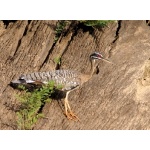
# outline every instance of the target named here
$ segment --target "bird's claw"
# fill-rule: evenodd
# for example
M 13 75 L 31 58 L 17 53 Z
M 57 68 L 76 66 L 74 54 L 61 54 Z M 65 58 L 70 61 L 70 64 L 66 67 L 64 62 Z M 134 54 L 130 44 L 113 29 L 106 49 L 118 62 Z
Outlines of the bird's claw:
M 71 112 L 67 113 L 69 112 L 65 113 L 65 115 L 66 115 L 68 119 L 76 121 L 80 121 L 80 119 L 73 113 Z

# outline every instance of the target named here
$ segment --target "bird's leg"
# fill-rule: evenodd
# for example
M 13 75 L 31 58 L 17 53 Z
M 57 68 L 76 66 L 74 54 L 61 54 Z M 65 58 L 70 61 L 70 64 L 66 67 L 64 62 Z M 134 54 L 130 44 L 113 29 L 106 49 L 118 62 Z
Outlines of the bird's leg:
M 66 94 L 66 97 L 64 101 L 65 109 L 65 115 L 66 115 L 68 119 L 75 120 L 79 120 L 80 122 L 80 120 L 72 111 L 68 101 L 68 96 L 70 91 L 69 90 Z

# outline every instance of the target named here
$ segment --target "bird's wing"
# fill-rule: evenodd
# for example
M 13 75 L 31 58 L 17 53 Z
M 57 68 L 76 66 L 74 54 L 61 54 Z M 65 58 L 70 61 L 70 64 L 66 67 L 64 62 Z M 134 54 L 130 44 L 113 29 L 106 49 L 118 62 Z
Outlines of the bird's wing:
M 78 72 L 77 72 L 73 70 L 57 70 L 53 71 L 43 72 L 38 72 L 27 74 L 21 75 L 18 80 L 14 80 L 10 83 L 17 84 L 46 84 L 50 81 L 54 81 L 56 84 L 56 85 L 60 84 L 58 85 L 63 85 L 64 89 L 68 89 L 72 88 L 71 89 L 79 85 L 80 83 L 80 79 L 78 79 Z
M 11 81 L 11 83 L 18 84 L 35 84 L 33 83 L 38 84 L 42 84 L 43 82 L 44 76 L 41 75 L 44 75 L 40 72 L 34 72 L 36 73 L 25 74 L 20 76 L 18 79 Z

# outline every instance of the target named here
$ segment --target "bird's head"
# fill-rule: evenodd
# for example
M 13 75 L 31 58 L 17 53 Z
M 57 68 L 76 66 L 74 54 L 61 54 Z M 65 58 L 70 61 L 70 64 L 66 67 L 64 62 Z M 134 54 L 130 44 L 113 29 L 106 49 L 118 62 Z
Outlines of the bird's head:
M 105 61 L 109 63 L 113 63 L 107 59 L 105 59 L 101 53 L 97 52 L 93 52 L 90 56 L 90 60 L 92 64 L 92 68 L 93 72 L 91 73 L 95 73 L 98 74 L 99 72 L 99 65 L 98 67 L 99 63 L 100 62 L 97 62 L 97 60 L 101 60 Z
M 113 63 L 111 62 L 107 59 L 103 57 L 103 55 L 98 52 L 93 52 L 90 56 L 90 60 L 101 60 L 105 61 L 109 63 Z

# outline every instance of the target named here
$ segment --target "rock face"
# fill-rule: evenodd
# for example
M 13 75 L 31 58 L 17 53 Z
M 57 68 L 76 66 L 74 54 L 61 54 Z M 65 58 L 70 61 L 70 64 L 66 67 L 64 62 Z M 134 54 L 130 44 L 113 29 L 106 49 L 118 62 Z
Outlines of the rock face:
M 82 122 L 75 122 L 67 120 L 63 113 L 58 101 L 55 100 L 50 103 L 46 103 L 43 109 L 43 112 L 48 119 L 39 119 L 34 129 L 150 129 L 150 48 L 150 28 L 146 23 L 146 21 L 120 21 L 117 23 L 112 23 L 107 27 L 102 30 L 95 29 L 90 32 L 80 27 L 76 28 L 74 23 L 69 24 L 66 30 L 66 34 L 60 37 L 58 41 L 54 44 L 55 32 L 55 27 L 58 21 L 18 21 L 10 23 L 6 26 L 1 20 L 0 25 L 0 90 L 0 129 L 16 129 L 15 122 L 15 108 L 17 102 L 14 95 L 18 92 L 8 85 L 11 80 L 19 76 L 20 74 L 38 71 L 44 71 L 56 69 L 57 67 L 53 60 L 56 58 L 61 57 L 61 69 L 74 69 L 83 72 L 88 72 L 90 67 L 88 59 L 89 54 L 94 51 L 98 51 L 114 63 L 113 65 L 103 62 L 99 63 L 100 70 L 99 74 L 93 76 L 91 80 L 86 83 L 79 89 L 70 93 L 69 98 L 70 105 Z

